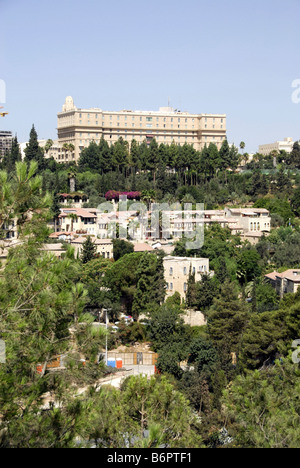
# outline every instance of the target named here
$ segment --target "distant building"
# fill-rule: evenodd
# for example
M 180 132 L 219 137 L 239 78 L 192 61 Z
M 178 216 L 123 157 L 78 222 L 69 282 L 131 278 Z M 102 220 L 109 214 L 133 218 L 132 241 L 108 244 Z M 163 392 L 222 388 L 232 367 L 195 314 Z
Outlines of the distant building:
M 11 131 L 0 131 L 0 158 L 3 158 L 7 153 L 11 151 L 12 145 L 13 136 Z
M 163 239 L 171 238 L 175 241 L 185 237 L 192 239 L 200 227 L 209 226 L 213 224 L 218 224 L 223 228 L 228 227 L 233 235 L 240 234 L 243 240 L 247 240 L 254 245 L 263 235 L 269 235 L 271 228 L 271 220 L 269 211 L 261 208 L 227 208 L 224 210 L 194 210 L 166 211 L 165 214 L 169 221 L 163 230 L 152 230 L 150 226 L 146 231 L 147 238 L 156 241 L 159 235 Z
M 75 151 L 71 157 L 78 161 L 81 153 L 84 148 L 88 147 L 91 142 L 99 143 L 102 137 L 110 144 L 114 143 L 121 137 L 129 143 L 134 139 L 139 143 L 145 141 L 149 144 L 154 137 L 158 143 L 170 144 L 174 141 L 177 145 L 190 144 L 197 150 L 201 150 L 206 144 L 215 143 L 219 149 L 226 137 L 226 114 L 192 114 L 168 107 L 162 107 L 157 111 L 134 111 L 130 110 L 114 111 L 104 111 L 98 108 L 80 109 L 75 106 L 73 99 L 69 96 L 58 115 L 58 142 L 61 147 L 65 143 L 74 145 Z M 57 162 L 65 162 L 63 159 Z
M 58 230 L 62 232 L 67 232 L 80 235 L 84 234 L 92 236 L 97 236 L 97 210 L 90 209 L 76 208 L 63 208 L 58 218 L 59 222 L 58 226 Z
M 154 252 L 154 248 L 148 244 L 144 243 L 137 243 L 135 244 L 134 245 L 134 252 Z
M 280 296 L 282 298 L 284 294 L 289 293 L 296 293 L 300 285 L 300 269 L 291 269 L 281 273 L 275 271 L 269 274 L 265 275 L 266 281 L 270 283 L 274 288 Z
M 53 145 L 46 152 L 45 148 L 48 141 L 49 140 L 41 139 L 43 140 L 38 140 L 38 143 L 41 148 L 45 150 L 45 158 L 49 159 L 52 158 L 57 162 L 69 162 L 74 161 L 75 157 L 74 152 L 67 149 L 64 149 L 62 145 L 60 144 L 59 144 L 58 140 L 53 140 Z M 20 148 L 22 157 L 23 160 L 25 157 L 25 150 L 29 142 L 24 142 L 19 144 Z
M 269 155 L 272 151 L 276 151 L 280 154 L 280 151 L 287 151 L 285 152 L 289 153 L 292 151 L 294 143 L 292 138 L 285 138 L 284 141 L 278 141 L 273 143 L 260 145 L 259 148 L 259 153 L 265 156 Z
M 209 270 L 209 259 L 205 258 L 197 258 L 166 256 L 163 261 L 164 263 L 165 279 L 167 286 L 167 297 L 172 296 L 175 292 L 179 293 L 182 299 L 185 299 L 188 287 L 188 281 L 190 272 L 195 274 L 195 282 L 201 281 L 203 274 L 213 274 Z
M 107 259 L 113 259 L 113 243 L 111 239 L 99 239 L 91 238 L 92 241 L 96 248 L 96 254 L 98 254 Z M 71 243 L 71 244 L 75 249 L 75 255 L 79 254 L 80 255 L 82 251 L 83 247 L 83 245 L 86 241 L 88 237 L 78 237 L 80 238 L 73 239 Z
M 73 193 L 62 193 L 57 195 L 59 203 L 63 205 L 63 204 L 69 206 L 73 208 L 82 208 L 83 204 L 88 203 L 89 200 L 87 195 L 83 193 L 79 192 L 75 192 Z

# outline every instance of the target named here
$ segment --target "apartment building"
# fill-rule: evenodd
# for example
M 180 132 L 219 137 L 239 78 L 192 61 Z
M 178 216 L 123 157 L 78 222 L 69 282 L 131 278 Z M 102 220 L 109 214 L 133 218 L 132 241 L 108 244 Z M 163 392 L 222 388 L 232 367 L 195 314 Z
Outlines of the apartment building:
M 254 244 L 264 235 L 268 235 L 271 228 L 271 218 L 268 210 L 255 208 L 227 208 L 224 210 L 182 210 L 166 211 L 163 213 L 164 219 L 164 224 L 161 229 L 153 229 L 153 225 L 146 229 L 146 237 L 153 240 L 160 238 L 178 240 L 184 237 L 191 239 L 205 227 L 217 223 L 223 228 L 228 227 L 231 231 L 233 235 L 240 234 L 242 239 Z
M 286 151 L 288 154 L 292 151 L 294 143 L 292 138 L 286 138 L 282 141 L 277 141 L 273 143 L 260 145 L 259 148 L 259 153 L 265 156 L 269 155 L 271 152 L 275 151 L 279 153 L 281 152 L 279 151 Z
M 0 159 L 4 157 L 5 155 L 6 154 L 11 151 L 12 145 L 13 136 L 11 131 L 0 131 Z
M 84 234 L 92 236 L 97 236 L 97 210 L 78 208 L 63 208 L 58 218 L 58 225 L 57 227 L 58 231 L 63 233 Z
M 163 259 L 165 275 L 165 280 L 167 284 L 166 297 L 172 296 L 175 292 L 179 293 L 182 299 L 185 299 L 188 287 L 188 281 L 190 272 L 195 274 L 195 282 L 201 281 L 201 279 L 203 274 L 213 274 L 209 269 L 209 259 L 205 258 L 196 258 L 167 256 Z
M 58 113 L 58 142 L 61 148 L 65 143 L 74 145 L 75 149 L 68 157 L 78 162 L 82 149 L 87 148 L 92 141 L 99 142 L 102 137 L 108 142 L 113 144 L 121 137 L 130 144 L 134 138 L 139 144 L 146 140 L 149 145 L 154 137 L 158 143 L 170 144 L 174 141 L 177 145 L 192 144 L 196 150 L 200 150 L 207 144 L 214 143 L 220 148 L 226 136 L 226 114 L 193 114 L 168 107 L 162 107 L 157 111 L 134 111 L 130 110 L 114 111 L 104 111 L 98 108 L 84 109 L 77 108 L 74 103 L 73 98 L 69 96 L 66 99 L 61 112 Z
M 224 212 L 225 218 L 235 220 L 237 223 L 235 227 L 236 231 L 241 233 L 256 232 L 270 232 L 271 226 L 271 220 L 269 211 L 267 209 L 259 208 L 226 208 Z

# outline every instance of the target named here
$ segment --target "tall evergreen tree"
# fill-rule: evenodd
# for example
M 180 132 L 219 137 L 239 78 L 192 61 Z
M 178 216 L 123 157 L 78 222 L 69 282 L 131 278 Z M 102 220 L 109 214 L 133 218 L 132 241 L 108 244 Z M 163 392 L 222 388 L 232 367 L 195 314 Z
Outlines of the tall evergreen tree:
M 132 308 L 132 314 L 136 320 L 141 313 L 149 313 L 154 305 L 160 305 L 160 304 L 164 298 L 164 286 L 165 284 L 164 279 L 161 274 L 161 262 L 157 256 L 153 253 L 145 252 L 141 257 L 137 270 L 137 276 L 138 280 Z
M 187 286 L 186 300 L 187 306 L 192 308 L 196 306 L 196 294 L 197 294 L 195 278 L 195 272 L 192 272 L 191 265 L 190 268 Z
M 220 353 L 223 362 L 230 361 L 232 353 L 238 354 L 240 351 L 240 345 L 242 337 L 248 318 L 248 312 L 246 304 L 238 298 L 237 290 L 234 284 L 227 282 L 225 282 L 221 289 L 220 296 L 214 300 L 214 303 L 208 314 L 208 332 L 211 340 L 216 348 Z
M 30 163 L 32 161 L 37 161 L 39 170 L 41 170 L 45 169 L 45 162 L 44 153 L 38 142 L 38 136 L 35 128 L 33 124 L 30 134 L 29 141 L 24 151 L 25 153 L 25 160 L 23 160 L 27 163 Z
M 88 236 L 88 237 L 84 244 L 83 243 L 83 248 L 81 254 L 81 260 L 84 265 L 95 258 L 96 251 L 96 247 L 94 243 L 92 241 L 90 236 Z
M 21 161 L 22 159 L 21 153 L 18 141 L 17 136 L 15 136 L 12 141 L 12 146 L 11 151 L 10 151 L 5 155 L 3 159 L 2 164 L 3 169 L 10 173 L 14 170 L 15 170 L 15 166 L 16 162 Z

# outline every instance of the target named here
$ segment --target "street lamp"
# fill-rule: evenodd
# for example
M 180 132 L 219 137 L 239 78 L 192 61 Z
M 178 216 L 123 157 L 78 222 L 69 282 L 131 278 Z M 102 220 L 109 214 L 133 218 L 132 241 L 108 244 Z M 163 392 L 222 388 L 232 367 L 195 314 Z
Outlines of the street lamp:
M 110 311 L 113 309 L 103 309 L 104 314 L 105 312 L 106 322 L 106 340 L 105 357 L 105 361 L 107 367 L 108 361 L 108 331 L 107 333 L 108 327 L 108 311 Z
M 108 359 L 108 339 L 107 334 L 108 324 L 107 317 L 108 319 L 107 314 L 107 309 L 103 309 L 104 314 L 105 312 L 106 318 L 106 342 L 105 357 L 105 361 L 107 367 Z

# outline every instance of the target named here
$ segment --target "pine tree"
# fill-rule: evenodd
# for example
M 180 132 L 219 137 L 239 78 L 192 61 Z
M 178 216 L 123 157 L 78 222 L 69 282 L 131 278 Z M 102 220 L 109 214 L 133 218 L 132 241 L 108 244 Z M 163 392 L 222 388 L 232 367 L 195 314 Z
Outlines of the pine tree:
M 90 236 L 88 236 L 88 237 L 84 244 L 83 243 L 83 248 L 81 254 L 81 260 L 84 265 L 95 258 L 96 250 L 97 249 L 95 245 L 92 241 Z
M 37 171 L 37 163 L 33 161 L 28 169 L 26 163 L 18 162 L 13 180 L 9 178 L 7 173 L 1 172 L 0 196 L 0 221 L 6 218 L 8 209 L 12 210 L 13 217 L 18 220 L 20 245 L 12 248 L 5 266 L 1 271 L 0 284 L 0 335 L 6 346 L 6 361 L 0 364 L 0 448 L 26 448 L 71 447 L 79 433 L 78 421 L 82 413 L 83 405 L 78 399 L 74 400 L 76 392 L 76 379 L 74 372 L 67 362 L 76 353 L 82 353 L 93 363 L 103 341 L 96 340 L 94 327 L 91 326 L 91 318 L 86 315 L 82 318 L 86 297 L 86 292 L 80 283 L 74 284 L 74 278 L 78 273 L 78 264 L 67 254 L 65 259 L 58 259 L 43 250 L 42 245 L 50 233 L 46 224 L 51 203 L 50 195 L 41 196 L 42 178 L 35 175 Z M 66 357 L 66 371 L 50 375 L 46 369 L 54 357 L 62 354 Z M 46 395 L 51 395 L 53 403 L 45 401 Z M 79 370 L 75 360 L 72 368 Z
M 132 313 L 136 320 L 141 313 L 149 313 L 153 305 L 160 305 L 164 298 L 165 291 L 164 286 L 165 286 L 164 277 L 162 274 L 163 270 L 162 264 L 162 260 L 153 253 L 144 252 L 141 258 L 137 270 L 137 276 L 138 280 L 132 308 Z
M 27 163 L 30 163 L 32 161 L 37 161 L 39 170 L 41 170 L 45 168 L 45 163 L 44 154 L 42 149 L 39 145 L 38 140 L 38 136 L 34 126 L 33 124 L 30 134 L 29 141 L 24 151 L 25 153 L 25 160 L 23 160 Z
M 15 136 L 12 141 L 12 146 L 11 151 L 6 154 L 3 159 L 2 164 L 3 169 L 10 173 L 15 170 L 15 166 L 16 162 L 21 161 L 22 158 L 20 148 L 18 142 L 17 136 Z
M 195 307 L 196 303 L 196 287 L 195 276 L 195 272 L 192 272 L 192 268 L 190 265 L 190 268 L 187 286 L 186 300 L 187 306 L 191 308 Z
M 248 312 L 247 307 L 244 302 L 239 299 L 235 285 L 227 281 L 222 285 L 220 296 L 214 300 L 214 303 L 208 314 L 208 331 L 210 338 L 218 351 L 223 354 L 223 362 L 230 358 L 231 353 L 239 353 L 242 336 L 244 330 L 248 319 Z

